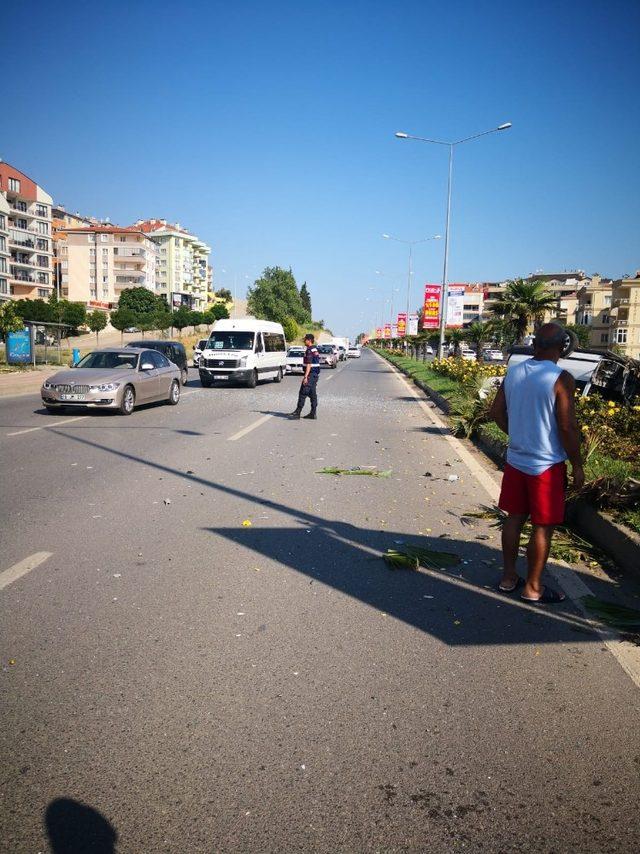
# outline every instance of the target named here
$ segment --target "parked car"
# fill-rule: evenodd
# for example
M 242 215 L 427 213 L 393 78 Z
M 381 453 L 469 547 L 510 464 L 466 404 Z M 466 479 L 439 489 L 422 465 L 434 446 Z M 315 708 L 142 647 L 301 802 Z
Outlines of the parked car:
M 194 347 L 193 354 L 193 367 L 196 368 L 198 367 L 200 357 L 202 352 L 206 347 L 209 338 L 205 338 L 198 341 Z
M 135 333 L 140 332 L 140 328 L 133 326 L 129 327 L 128 327 L 123 330 L 126 333 Z
M 283 328 L 279 323 L 251 318 L 223 319 L 216 321 L 206 347 L 199 360 L 199 373 L 201 382 L 204 387 L 210 387 L 214 381 L 241 382 L 251 388 L 255 387 L 260 379 L 272 379 L 276 382 L 280 382 L 285 374 L 287 348 Z
M 116 410 L 123 415 L 130 415 L 136 406 L 155 401 L 164 401 L 174 406 L 180 401 L 180 369 L 157 350 L 126 347 L 96 350 L 87 354 L 73 368 L 58 372 L 44 380 L 41 390 L 41 396 L 46 409 L 51 412 L 62 410 L 68 407 L 84 407 Z
M 338 359 L 341 361 L 346 361 L 347 359 L 347 348 L 344 346 L 340 344 L 336 345 L 337 346 L 338 354 Z
M 471 350 L 464 349 L 460 351 L 460 355 L 462 359 L 469 361 L 476 361 L 476 353 Z
M 140 340 L 131 342 L 126 346 L 136 348 L 152 349 L 161 353 L 172 362 L 180 369 L 181 379 L 182 385 L 186 385 L 188 378 L 188 363 L 186 351 L 183 344 L 177 341 L 167 340 Z
M 361 358 L 361 352 L 360 347 L 356 346 L 350 346 L 347 351 L 347 358 Z
M 333 369 L 337 368 L 338 358 L 333 345 L 329 344 L 320 344 L 317 348 L 319 356 L 320 365 L 326 365 Z
M 291 347 L 287 351 L 285 371 L 287 373 L 294 373 L 298 371 L 304 374 L 304 365 L 303 360 L 305 349 L 299 346 Z
M 503 352 L 498 349 L 489 349 L 483 351 L 483 362 L 502 362 L 504 359 Z

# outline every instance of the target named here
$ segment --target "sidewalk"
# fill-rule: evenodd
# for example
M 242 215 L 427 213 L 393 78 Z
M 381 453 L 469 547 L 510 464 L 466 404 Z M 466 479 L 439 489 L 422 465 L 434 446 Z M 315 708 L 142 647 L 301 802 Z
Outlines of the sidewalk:
M 0 398 L 4 397 L 34 394 L 38 393 L 44 379 L 62 369 L 58 366 L 44 366 L 35 370 L 0 373 Z

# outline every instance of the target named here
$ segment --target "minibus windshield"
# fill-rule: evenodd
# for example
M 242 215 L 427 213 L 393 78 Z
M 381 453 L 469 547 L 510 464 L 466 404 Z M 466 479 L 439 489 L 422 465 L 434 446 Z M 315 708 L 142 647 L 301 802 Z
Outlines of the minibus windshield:
M 208 344 L 208 349 L 219 350 L 245 350 L 252 351 L 254 346 L 254 332 L 230 331 L 218 331 L 211 334 Z

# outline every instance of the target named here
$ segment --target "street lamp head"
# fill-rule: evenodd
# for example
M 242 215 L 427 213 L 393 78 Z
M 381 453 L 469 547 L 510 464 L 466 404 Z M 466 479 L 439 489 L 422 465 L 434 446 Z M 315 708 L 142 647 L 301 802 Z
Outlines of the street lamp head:
M 507 122 L 498 126 L 497 130 L 501 131 L 504 130 L 508 129 L 512 127 L 512 123 L 511 122 Z
M 395 132 L 395 137 L 398 138 L 402 139 L 406 139 L 408 138 L 408 134 L 404 132 Z

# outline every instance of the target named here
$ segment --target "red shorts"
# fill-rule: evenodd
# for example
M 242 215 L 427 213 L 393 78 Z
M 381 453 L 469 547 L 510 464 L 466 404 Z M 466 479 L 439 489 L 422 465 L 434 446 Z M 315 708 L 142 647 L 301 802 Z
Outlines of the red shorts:
M 507 463 L 504 469 L 501 491 L 498 507 L 509 514 L 530 515 L 532 524 L 541 525 L 558 525 L 564 521 L 565 505 L 565 493 L 567 481 L 566 466 L 565 462 L 559 462 L 538 475 L 530 475 L 520 471 Z

